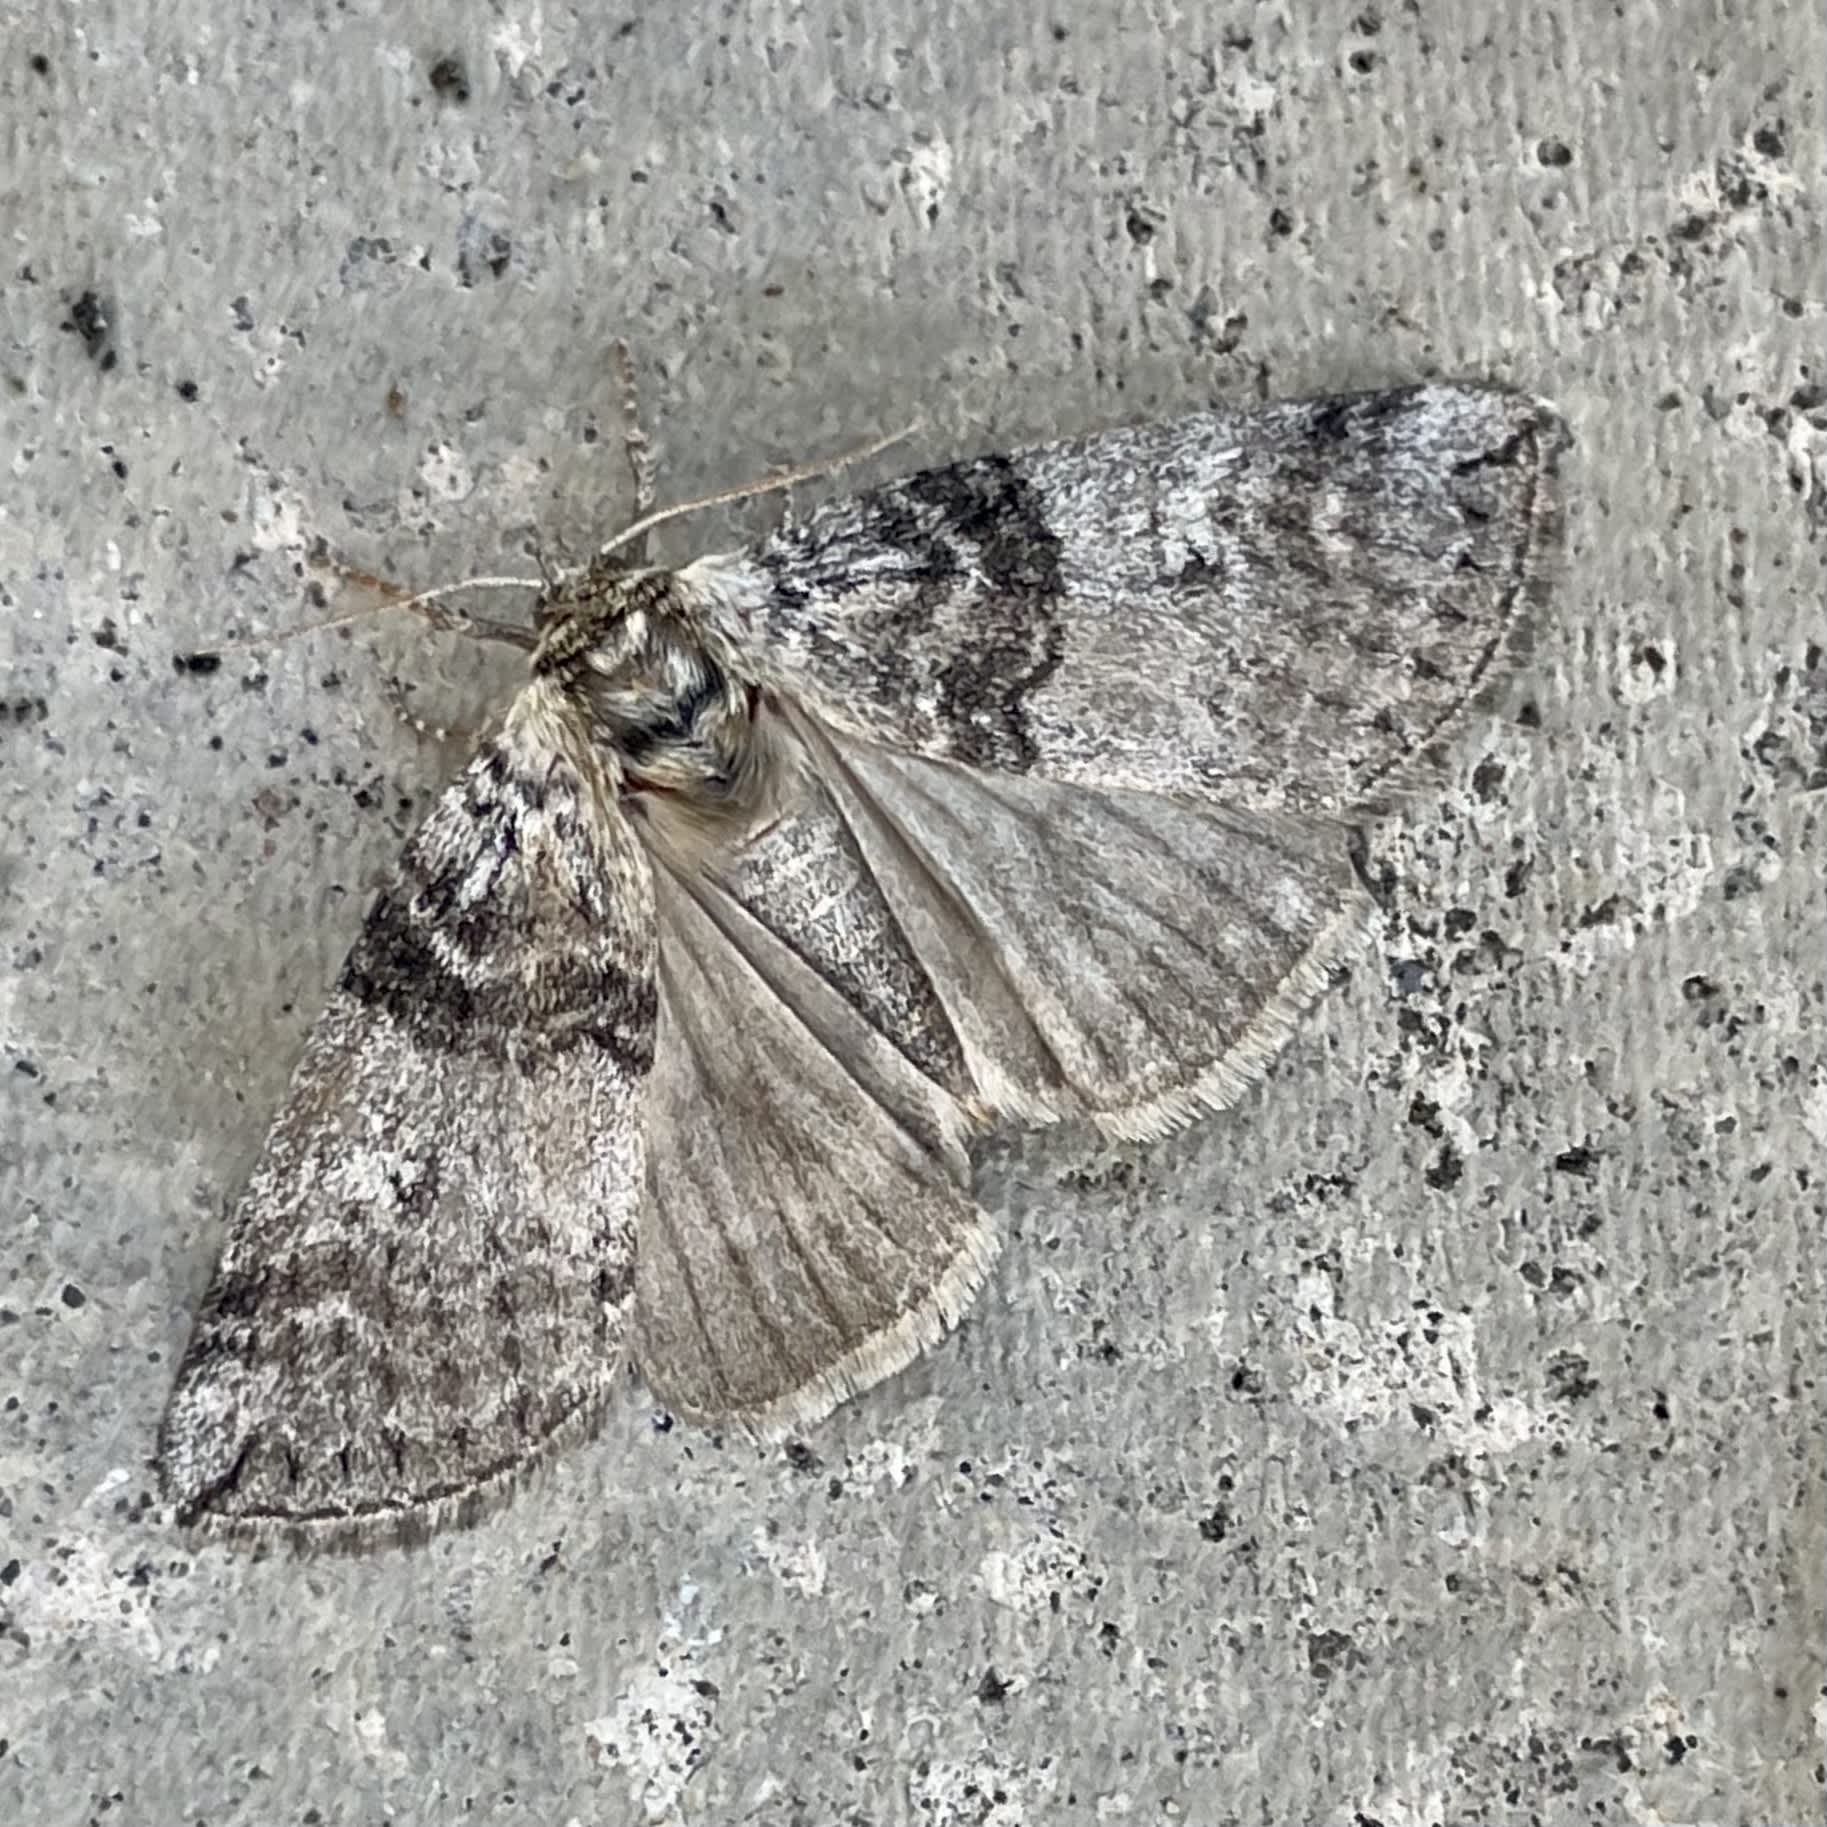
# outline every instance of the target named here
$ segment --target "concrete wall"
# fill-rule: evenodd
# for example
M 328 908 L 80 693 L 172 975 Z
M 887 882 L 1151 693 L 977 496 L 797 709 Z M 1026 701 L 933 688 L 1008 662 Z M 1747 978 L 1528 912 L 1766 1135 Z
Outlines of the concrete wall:
M 1822 12 L 1763 0 L 1622 5 L 841 5 L 161 7 L 24 0 L 0 73 L 0 1612 L 0 1818 L 28 1823 L 1024 1823 L 1784 1822 L 1822 1818 L 1823 785 L 1827 785 Z M 908 463 L 1202 404 L 1460 374 L 1497 375 L 1557 397 L 1575 429 L 1568 577 L 1525 684 L 1460 744 L 1445 788 L 1370 835 L 1388 910 L 1377 942 L 1246 1106 L 1150 1149 L 1061 1134 L 994 1153 L 982 1183 L 1008 1247 L 961 1335 L 782 1452 L 663 1424 L 634 1381 L 602 1430 L 485 1527 L 413 1554 L 307 1564 L 188 1549 L 156 1506 L 150 1456 L 160 1406 L 234 1196 L 376 878 L 462 748 L 416 737 L 388 705 L 390 675 L 431 721 L 475 727 L 513 682 L 502 654 L 390 620 L 235 653 L 211 676 L 175 671 L 172 656 L 313 617 L 299 564 L 311 540 L 415 585 L 583 548 L 626 512 L 609 345 L 621 334 L 640 358 L 665 494 L 695 494 L 925 417 Z M 668 531 L 675 559 L 767 524 L 768 504 Z

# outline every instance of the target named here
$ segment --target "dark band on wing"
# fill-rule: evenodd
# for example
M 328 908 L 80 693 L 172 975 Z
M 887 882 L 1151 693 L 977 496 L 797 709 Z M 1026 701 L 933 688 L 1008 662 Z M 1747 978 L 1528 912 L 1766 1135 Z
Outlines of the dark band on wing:
M 540 954 L 531 973 L 505 978 L 464 972 L 441 955 L 436 938 L 447 929 L 432 926 L 395 892 L 381 894 L 344 966 L 338 986 L 366 1008 L 378 1008 L 425 1050 L 501 1056 L 517 1049 L 551 1052 L 589 1043 L 601 1048 L 630 1076 L 644 1074 L 651 1065 L 656 996 L 651 974 L 630 974 L 615 959 L 574 949 Z M 527 958 L 527 951 L 498 938 L 494 955 Z M 479 908 L 469 921 L 472 929 L 492 916 Z

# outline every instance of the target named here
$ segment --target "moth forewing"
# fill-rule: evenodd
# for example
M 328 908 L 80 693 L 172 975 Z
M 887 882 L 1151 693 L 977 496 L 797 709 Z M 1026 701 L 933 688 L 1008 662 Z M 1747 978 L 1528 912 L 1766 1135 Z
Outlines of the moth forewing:
M 343 1548 L 416 1537 L 485 1512 L 549 1444 L 588 1430 L 623 1358 L 644 1150 L 639 1092 L 652 1060 L 654 941 L 650 871 L 603 764 L 564 697 L 536 682 L 415 833 L 365 920 L 235 1213 L 166 1415 L 160 1453 L 166 1488 L 183 1518 L 208 1532 Z
M 1404 777 L 1507 677 L 1555 570 L 1560 538 L 1561 419 L 1546 403 L 1501 388 L 1436 385 L 1198 414 L 950 465 L 824 504 L 741 553 L 686 566 L 678 584 L 708 624 L 747 649 L 760 676 L 834 729 L 897 750 L 989 772 L 1210 798 L 1245 812 L 1351 817 Z

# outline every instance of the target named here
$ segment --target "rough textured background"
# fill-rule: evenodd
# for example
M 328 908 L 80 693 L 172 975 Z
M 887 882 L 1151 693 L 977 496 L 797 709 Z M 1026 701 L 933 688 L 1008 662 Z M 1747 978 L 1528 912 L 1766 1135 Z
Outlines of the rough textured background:
M 0 1818 L 23 1823 L 870 1822 L 1775 1822 L 1822 1818 L 1823 813 L 1827 764 L 1823 13 L 1782 3 L 1135 5 L 653 7 L 83 5 L 30 0 L 0 46 L 0 633 L 0 1047 Z M 173 654 L 306 620 L 306 541 L 421 583 L 583 544 L 626 505 L 608 346 L 621 333 L 641 355 L 666 491 L 696 493 L 925 415 L 930 458 L 1206 402 L 1481 372 L 1551 392 L 1577 432 L 1568 584 L 1528 681 L 1463 743 L 1446 793 L 1372 836 L 1389 906 L 1380 941 L 1245 1108 L 1146 1151 L 1069 1134 L 997 1156 L 984 1178 L 1010 1247 L 961 1336 L 783 1453 L 667 1425 L 634 1384 L 601 1433 L 480 1531 L 409 1556 L 310 1564 L 187 1551 L 151 1498 L 152 1433 L 222 1222 L 376 874 L 458 752 L 414 737 L 385 699 L 397 672 L 430 718 L 474 725 L 512 680 L 498 654 L 385 621 L 237 653 L 212 676 L 174 671 Z M 674 556 L 731 534 L 716 522 L 675 533 Z

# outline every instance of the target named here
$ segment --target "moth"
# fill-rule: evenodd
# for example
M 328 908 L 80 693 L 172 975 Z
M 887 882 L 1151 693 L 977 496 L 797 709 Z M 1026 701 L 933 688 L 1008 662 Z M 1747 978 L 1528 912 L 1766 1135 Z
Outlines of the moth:
M 1559 547 L 1561 420 L 1541 401 L 1493 386 L 1437 384 L 1194 415 L 941 466 L 822 505 L 741 550 L 665 570 L 610 550 L 539 593 L 520 693 L 406 846 L 362 926 L 235 1212 L 161 1429 L 162 1478 L 181 1521 L 208 1533 L 348 1548 L 419 1537 L 481 1516 L 536 1462 L 590 1431 L 629 1361 L 669 1411 L 775 1435 L 807 1426 L 939 1340 L 972 1299 L 997 1246 L 970 1186 L 970 1145 L 989 1125 L 1088 1121 L 1113 1138 L 1151 1139 L 1234 1102 L 1258 1079 L 1370 910 L 1347 851 L 1351 829 L 1388 804 L 1515 665 Z

